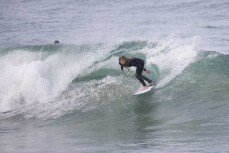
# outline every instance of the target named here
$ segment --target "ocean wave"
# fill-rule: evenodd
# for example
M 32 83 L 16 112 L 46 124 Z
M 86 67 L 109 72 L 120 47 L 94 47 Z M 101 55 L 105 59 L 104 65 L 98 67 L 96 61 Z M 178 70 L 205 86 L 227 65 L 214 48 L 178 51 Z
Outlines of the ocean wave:
M 128 109 L 137 101 L 130 95 L 140 87 L 140 83 L 134 78 L 134 67 L 131 72 L 122 74 L 118 62 L 118 57 L 122 55 L 133 57 L 139 57 L 146 60 L 146 68 L 151 70 L 152 74 L 149 76 L 157 83 L 158 95 L 154 95 L 154 102 L 169 101 L 179 96 L 176 92 L 181 92 L 180 88 L 189 92 L 187 87 L 191 87 L 205 80 L 206 75 L 210 71 L 220 78 L 223 77 L 227 79 L 228 75 L 228 71 L 225 67 L 228 63 L 228 56 L 214 52 L 203 52 L 195 50 L 196 41 L 192 40 L 180 41 L 182 40 L 168 40 L 164 42 L 134 41 L 129 41 L 113 44 L 87 44 L 79 46 L 73 45 L 50 45 L 22 46 L 3 49 L 4 54 L 0 55 L 0 81 L 0 106 L 1 118 L 5 118 L 20 115 L 24 118 L 40 118 L 44 119 L 51 118 L 55 118 L 78 111 L 81 112 L 86 112 L 94 110 L 105 112 L 113 112 Z

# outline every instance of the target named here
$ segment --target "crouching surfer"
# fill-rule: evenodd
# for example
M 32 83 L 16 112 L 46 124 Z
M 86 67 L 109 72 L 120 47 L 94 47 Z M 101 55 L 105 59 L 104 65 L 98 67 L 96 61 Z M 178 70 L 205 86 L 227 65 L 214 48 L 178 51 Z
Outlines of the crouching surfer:
M 124 56 L 120 56 L 119 59 L 119 63 L 121 67 L 121 70 L 123 70 L 123 67 L 132 67 L 132 66 L 136 67 L 136 71 L 135 76 L 141 83 L 143 86 L 144 87 L 140 90 L 142 91 L 146 89 L 150 86 L 154 86 L 155 84 L 154 82 L 145 76 L 143 75 L 142 74 L 143 71 L 148 74 L 150 74 L 150 71 L 144 68 L 145 64 L 144 60 L 137 58 L 128 58 Z M 150 84 L 148 85 L 146 85 L 145 81 L 146 81 Z

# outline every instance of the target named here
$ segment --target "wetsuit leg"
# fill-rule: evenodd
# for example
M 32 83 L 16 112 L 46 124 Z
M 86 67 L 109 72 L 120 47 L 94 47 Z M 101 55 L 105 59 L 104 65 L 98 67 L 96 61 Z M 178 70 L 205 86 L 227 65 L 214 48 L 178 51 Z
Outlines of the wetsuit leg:
M 143 86 L 147 86 L 146 85 L 144 81 L 145 80 L 149 83 L 150 83 L 153 81 L 151 80 L 145 76 L 143 74 L 142 76 L 143 68 L 137 68 L 136 71 L 135 77 L 141 82 Z M 141 63 L 142 67 L 144 67 L 144 61 Z
M 149 83 L 152 83 L 152 80 L 151 80 L 145 76 L 144 75 L 140 76 Z
M 138 68 L 137 67 L 135 77 L 141 82 L 143 86 L 147 86 L 146 85 L 142 77 L 142 74 L 141 74 L 143 70 L 144 69 Z

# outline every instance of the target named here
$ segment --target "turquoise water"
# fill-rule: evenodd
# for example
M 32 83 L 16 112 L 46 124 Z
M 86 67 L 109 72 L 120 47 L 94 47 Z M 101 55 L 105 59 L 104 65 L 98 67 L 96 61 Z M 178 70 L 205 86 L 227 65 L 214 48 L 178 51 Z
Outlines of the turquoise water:
M 229 148 L 228 121 L 229 111 L 228 98 L 229 84 L 228 31 L 227 20 L 229 3 L 225 1 L 218 2 L 208 1 L 147 1 L 143 2 L 134 0 L 125 2 L 119 1 L 112 2 L 108 1 L 36 1 L 5 1 L 0 4 L 0 22 L 1 26 L 0 39 L 0 152 L 7 153 L 41 153 L 104 152 L 158 152 L 162 153 L 175 152 L 227 152 Z M 148 77 L 152 78 L 158 85 L 152 92 L 139 96 L 130 96 L 142 86 L 134 76 L 135 68 L 131 68 L 130 74 L 126 69 L 122 74 L 117 58 L 122 55 L 133 57 L 140 57 L 146 61 L 146 68 L 152 72 Z M 52 44 L 57 38 L 61 44 Z

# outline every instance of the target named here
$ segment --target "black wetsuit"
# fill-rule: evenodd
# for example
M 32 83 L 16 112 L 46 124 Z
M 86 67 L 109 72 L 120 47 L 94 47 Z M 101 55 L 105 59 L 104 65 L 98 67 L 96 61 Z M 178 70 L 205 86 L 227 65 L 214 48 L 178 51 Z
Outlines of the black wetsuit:
M 124 66 L 129 67 L 133 66 L 137 67 L 136 70 L 135 77 L 141 82 L 143 86 L 147 86 L 146 85 L 144 81 L 145 80 L 149 83 L 150 83 L 153 81 L 148 78 L 142 75 L 143 70 L 145 71 L 146 69 L 144 67 L 145 63 L 142 59 L 136 58 L 131 58 L 128 64 Z M 123 70 L 124 64 L 123 66 L 120 62 L 119 64 L 121 65 L 121 69 Z

